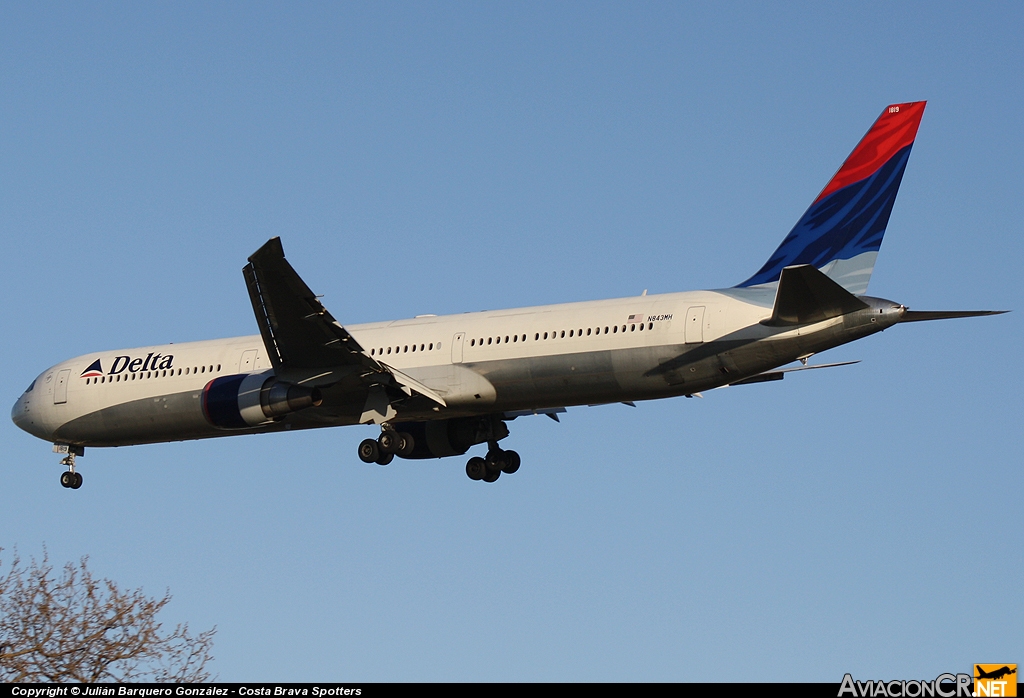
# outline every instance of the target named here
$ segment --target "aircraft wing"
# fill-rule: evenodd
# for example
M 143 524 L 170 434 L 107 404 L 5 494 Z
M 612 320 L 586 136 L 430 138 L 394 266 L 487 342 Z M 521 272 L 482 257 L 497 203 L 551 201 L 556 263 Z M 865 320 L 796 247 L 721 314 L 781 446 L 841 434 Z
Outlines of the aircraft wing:
M 369 355 L 343 326 L 334 319 L 285 258 L 280 238 L 274 237 L 266 243 L 249 258 L 243 272 L 258 326 L 275 371 L 298 370 L 328 370 L 352 365 L 363 370 L 366 384 L 395 385 L 409 396 L 413 390 L 444 406 L 444 400 L 424 385 L 397 370 L 380 363 Z
M 381 371 L 380 365 L 365 353 L 362 348 L 325 308 L 285 258 L 280 238 L 274 237 L 251 256 L 243 272 L 260 331 L 275 369 L 288 368 L 332 368 L 341 365 L 360 365 L 370 370 Z

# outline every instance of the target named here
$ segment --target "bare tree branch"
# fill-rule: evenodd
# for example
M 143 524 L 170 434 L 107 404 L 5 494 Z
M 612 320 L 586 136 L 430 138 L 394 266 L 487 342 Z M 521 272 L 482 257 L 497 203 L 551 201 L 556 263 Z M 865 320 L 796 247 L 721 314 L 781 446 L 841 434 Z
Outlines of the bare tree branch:
M 171 632 L 164 632 L 156 617 L 172 598 L 168 591 L 159 599 L 147 597 L 141 589 L 122 590 L 111 580 L 94 578 L 84 556 L 78 564 L 66 563 L 60 576 L 55 575 L 45 550 L 40 563 L 33 558 L 26 568 L 15 552 L 6 574 L 0 557 L 0 682 L 52 682 L 149 681 L 202 682 L 212 679 L 206 667 L 212 658 L 210 652 L 216 627 L 192 636 L 187 624 L 177 625 Z

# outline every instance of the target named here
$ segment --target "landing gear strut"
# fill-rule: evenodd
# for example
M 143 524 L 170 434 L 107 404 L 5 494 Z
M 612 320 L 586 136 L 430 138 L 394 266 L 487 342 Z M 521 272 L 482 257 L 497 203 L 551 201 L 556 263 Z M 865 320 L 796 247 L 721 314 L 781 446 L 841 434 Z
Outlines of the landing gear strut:
M 68 470 L 61 474 L 60 479 L 61 484 L 64 488 L 77 489 L 81 487 L 83 480 L 82 474 L 75 472 L 75 461 L 76 455 L 82 455 L 85 449 L 80 446 L 73 446 L 55 445 L 55 450 L 59 450 L 59 452 L 66 450 L 67 455 L 59 463 L 68 467 Z
M 384 425 L 380 436 L 376 439 L 366 439 L 360 443 L 358 450 L 359 458 L 366 463 L 376 463 L 380 465 L 388 465 L 396 455 L 407 457 L 412 454 L 415 447 L 415 441 L 410 434 L 396 431 L 388 425 Z
M 466 471 L 469 478 L 476 481 L 481 480 L 489 483 L 497 480 L 503 472 L 507 474 L 515 473 L 519 469 L 521 462 L 519 454 L 512 450 L 502 450 L 496 442 L 489 442 L 489 449 L 485 458 L 473 457 L 467 462 Z

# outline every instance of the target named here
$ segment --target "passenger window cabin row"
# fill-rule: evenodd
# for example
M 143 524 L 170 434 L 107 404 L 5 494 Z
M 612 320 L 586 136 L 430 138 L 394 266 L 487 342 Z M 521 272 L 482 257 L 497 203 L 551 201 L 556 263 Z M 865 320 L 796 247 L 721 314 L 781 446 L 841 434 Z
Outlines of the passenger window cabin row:
M 438 343 L 402 345 L 391 347 L 370 348 L 370 356 L 378 356 L 403 353 L 417 353 L 417 347 L 420 352 L 440 350 L 442 345 L 439 341 Z
M 217 364 L 215 368 L 214 365 L 204 366 L 154 370 L 134 373 L 120 373 L 113 376 L 107 376 L 91 377 L 86 379 L 86 385 L 93 385 L 107 383 L 124 382 L 147 379 L 188 375 L 212 373 L 221 371 L 221 364 Z
M 556 339 L 613 334 L 649 330 L 653 330 L 653 322 L 646 323 L 634 323 L 611 326 L 573 329 L 548 332 L 535 332 L 534 341 L 542 341 L 550 339 Z M 430 343 L 410 344 L 385 347 L 375 347 L 370 349 L 370 356 L 380 356 L 440 350 L 442 345 L 438 343 Z M 475 347 L 524 342 L 528 341 L 528 334 L 517 334 L 482 338 L 471 338 L 468 346 Z
M 635 323 L 611 326 L 572 329 L 547 332 L 535 332 L 534 341 L 543 341 L 551 339 L 575 338 L 631 332 L 649 330 L 653 330 L 653 322 L 647 323 Z M 527 334 L 520 335 L 502 336 L 474 339 L 469 340 L 471 347 L 506 343 L 527 342 Z

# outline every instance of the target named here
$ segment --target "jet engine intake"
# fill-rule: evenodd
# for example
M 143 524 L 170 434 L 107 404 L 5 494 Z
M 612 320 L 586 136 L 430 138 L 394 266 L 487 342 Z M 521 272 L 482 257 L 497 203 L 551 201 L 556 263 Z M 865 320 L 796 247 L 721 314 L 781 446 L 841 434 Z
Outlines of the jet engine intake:
M 273 375 L 261 374 L 241 374 L 216 378 L 208 383 L 202 392 L 202 407 L 204 416 L 211 425 L 224 429 L 242 429 L 261 425 L 297 411 L 322 404 L 322 397 L 320 389 L 279 381 Z

